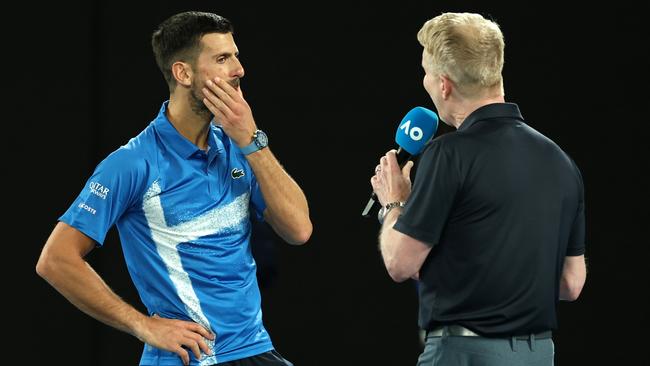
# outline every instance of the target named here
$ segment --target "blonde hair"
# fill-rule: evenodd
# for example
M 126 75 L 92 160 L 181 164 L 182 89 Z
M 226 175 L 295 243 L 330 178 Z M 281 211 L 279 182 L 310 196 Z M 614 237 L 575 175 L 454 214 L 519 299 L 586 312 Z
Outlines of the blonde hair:
M 435 74 L 448 76 L 455 84 L 458 91 L 465 96 L 473 96 L 488 88 L 500 87 L 503 94 L 502 70 L 504 61 L 504 51 L 505 45 L 502 33 L 497 23 L 486 19 L 479 14 L 467 13 L 444 13 L 427 21 L 418 32 L 417 38 L 429 56 L 424 60 Z

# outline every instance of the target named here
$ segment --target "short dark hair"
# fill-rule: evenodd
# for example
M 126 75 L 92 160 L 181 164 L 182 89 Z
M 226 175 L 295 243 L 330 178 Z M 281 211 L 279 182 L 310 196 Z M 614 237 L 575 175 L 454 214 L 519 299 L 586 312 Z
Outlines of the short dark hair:
M 192 63 L 201 50 L 200 41 L 204 34 L 215 33 L 234 33 L 234 29 L 231 22 L 227 19 L 216 14 L 204 12 L 191 11 L 176 14 L 170 17 L 161 23 L 153 33 L 151 42 L 156 62 L 169 86 L 170 91 L 174 89 L 176 84 L 171 71 L 171 65 L 176 61 L 180 60 Z

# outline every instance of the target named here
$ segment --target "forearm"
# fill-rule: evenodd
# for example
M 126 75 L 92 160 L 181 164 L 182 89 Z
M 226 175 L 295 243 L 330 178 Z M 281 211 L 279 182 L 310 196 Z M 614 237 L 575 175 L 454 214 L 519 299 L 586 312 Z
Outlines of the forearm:
M 385 265 L 389 273 L 394 280 L 398 282 L 406 280 L 409 276 L 402 276 L 397 269 L 397 257 L 398 239 L 397 237 L 399 234 L 393 227 L 397 220 L 402 209 L 400 208 L 394 208 L 385 216 L 380 233 L 379 244 L 379 248 Z
M 392 279 L 397 282 L 402 282 L 410 278 L 419 279 L 419 272 L 432 247 L 428 244 L 398 231 L 393 228 L 401 213 L 402 208 L 394 208 L 386 214 L 380 235 L 380 248 L 385 265 L 388 272 Z
M 146 316 L 124 301 L 112 291 L 88 263 L 81 258 L 73 260 L 57 261 L 52 260 L 42 266 L 39 270 L 39 274 L 45 279 L 70 302 L 85 313 L 110 326 L 140 338 L 139 333 L 142 323 L 146 320 Z
M 564 262 L 562 275 L 560 280 L 559 299 L 565 301 L 575 301 L 579 296 L 585 283 L 586 277 L 586 263 L 583 255 L 579 256 L 566 256 Z
M 268 147 L 246 156 L 254 172 L 264 198 L 271 221 L 272 226 L 281 237 L 292 244 L 301 244 L 307 241 L 311 233 L 312 229 L 306 197 L 296 182 L 291 178 L 271 152 Z

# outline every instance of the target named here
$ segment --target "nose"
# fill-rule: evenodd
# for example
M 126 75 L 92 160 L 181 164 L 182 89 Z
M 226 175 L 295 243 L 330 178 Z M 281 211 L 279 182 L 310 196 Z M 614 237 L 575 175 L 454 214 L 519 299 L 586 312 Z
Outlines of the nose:
M 234 67 L 230 77 L 234 77 L 241 78 L 245 75 L 245 73 L 244 69 L 238 58 L 233 58 L 234 62 Z

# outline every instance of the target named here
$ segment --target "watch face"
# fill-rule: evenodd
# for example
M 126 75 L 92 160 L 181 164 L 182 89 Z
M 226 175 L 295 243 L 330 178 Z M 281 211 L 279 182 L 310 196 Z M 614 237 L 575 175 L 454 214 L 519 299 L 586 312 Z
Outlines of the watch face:
M 259 130 L 258 129 L 256 136 L 256 143 L 260 148 L 265 147 L 268 145 L 268 138 L 266 134 L 263 131 Z

